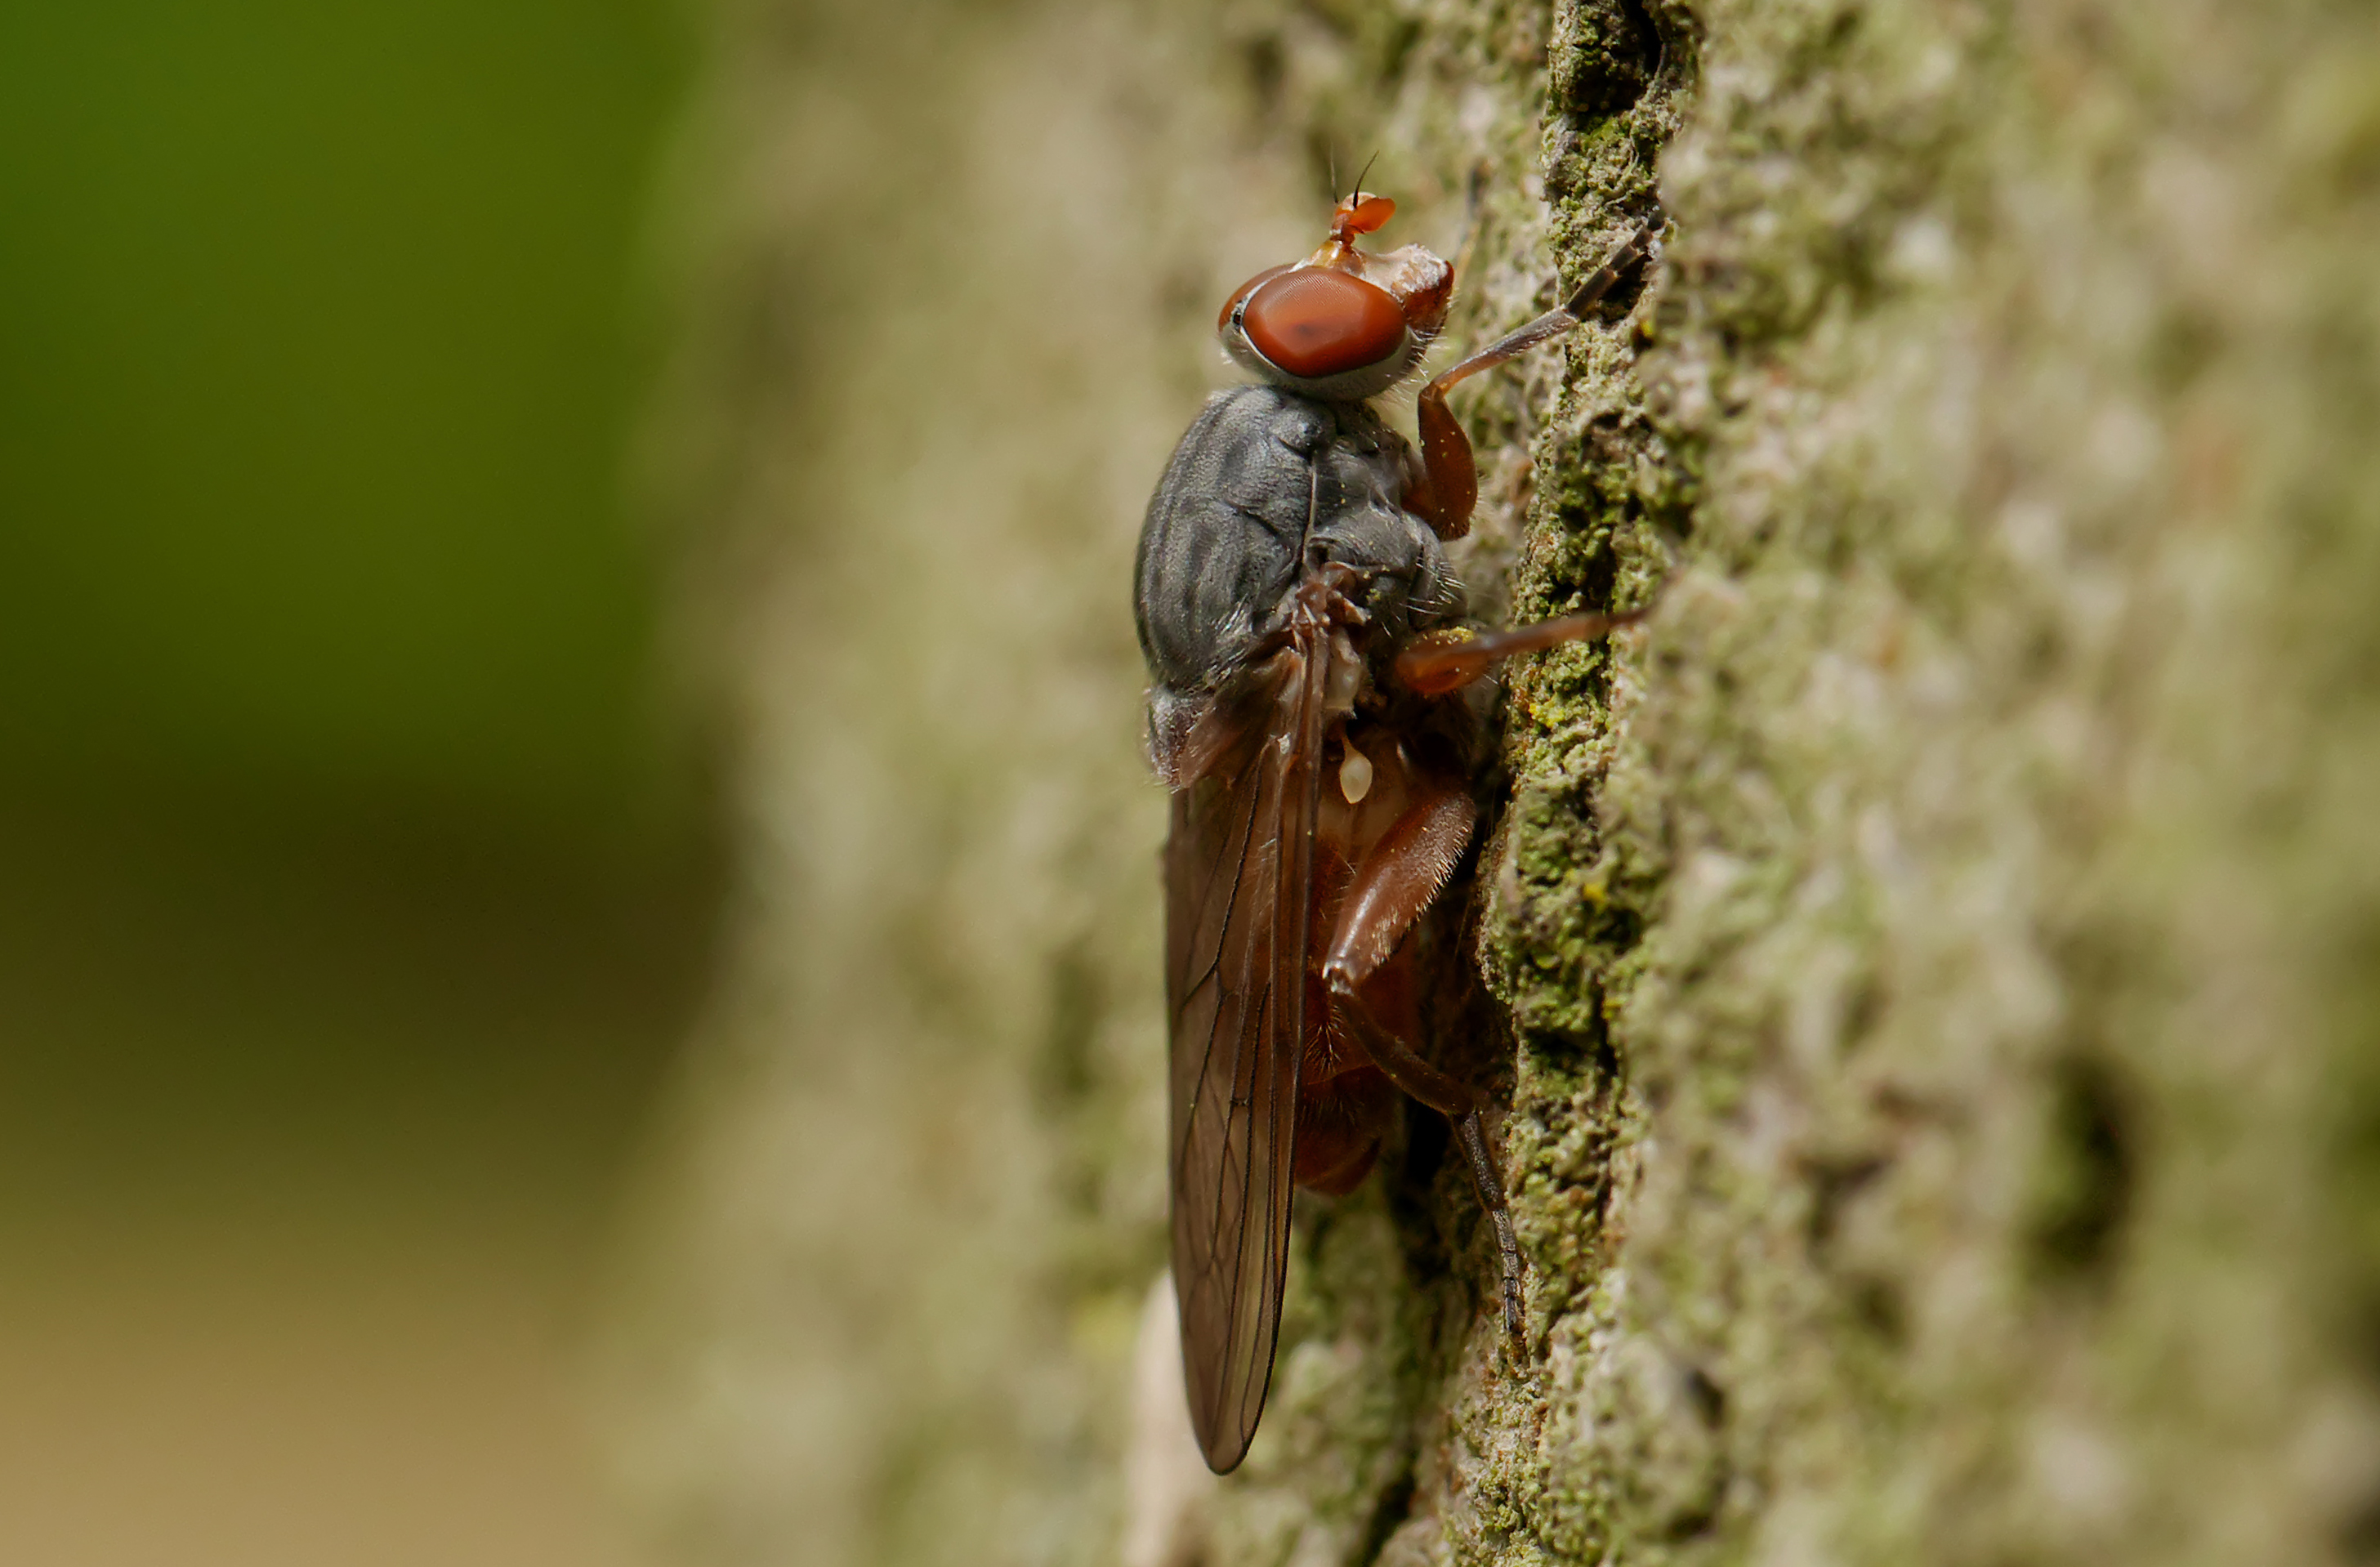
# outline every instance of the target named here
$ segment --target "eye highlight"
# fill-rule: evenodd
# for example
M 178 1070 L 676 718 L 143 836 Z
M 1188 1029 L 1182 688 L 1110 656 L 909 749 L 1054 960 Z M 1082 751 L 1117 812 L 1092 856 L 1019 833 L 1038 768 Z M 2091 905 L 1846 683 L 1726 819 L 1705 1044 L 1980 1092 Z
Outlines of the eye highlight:
M 1406 323 L 1399 302 L 1383 289 L 1341 272 L 1323 268 L 1304 268 L 1266 278 L 1248 294 L 1240 322 L 1249 342 L 1265 359 L 1286 373 L 1304 378 L 1322 378 L 1379 363 L 1397 354 L 1405 344 Z

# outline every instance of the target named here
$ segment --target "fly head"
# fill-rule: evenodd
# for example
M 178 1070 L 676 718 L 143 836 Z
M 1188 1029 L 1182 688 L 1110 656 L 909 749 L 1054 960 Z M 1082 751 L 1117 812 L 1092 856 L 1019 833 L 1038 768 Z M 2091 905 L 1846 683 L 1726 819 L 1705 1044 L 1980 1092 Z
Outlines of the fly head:
M 1305 261 L 1267 269 L 1247 281 L 1227 299 L 1218 319 L 1219 335 L 1228 354 L 1240 365 L 1273 383 L 1326 401 L 1358 401 L 1385 391 L 1414 370 L 1441 327 L 1451 297 L 1452 271 L 1444 261 L 1417 244 L 1378 254 L 1364 251 L 1355 240 L 1385 225 L 1396 208 L 1389 198 L 1359 191 L 1339 202 L 1327 242 Z

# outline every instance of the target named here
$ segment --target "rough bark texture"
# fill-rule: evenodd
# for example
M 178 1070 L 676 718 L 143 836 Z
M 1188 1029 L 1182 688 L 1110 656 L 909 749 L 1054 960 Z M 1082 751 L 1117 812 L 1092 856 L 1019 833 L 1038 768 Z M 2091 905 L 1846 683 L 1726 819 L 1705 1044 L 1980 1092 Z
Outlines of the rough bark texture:
M 613 1361 L 624 1469 L 662 1559 L 710 1562 L 1099 1561 L 1245 1563 L 2305 1561 L 2379 1556 L 2380 1114 L 2380 33 L 2368 8 L 2312 4 L 1409 3 L 951 9 L 754 1 L 726 16 L 690 188 L 704 195 L 667 485 L 703 529 L 691 587 L 744 739 L 747 908 L 654 1193 Z M 1137 771 L 1128 553 L 1144 493 L 1196 399 L 1208 312 L 1239 276 L 1311 245 L 1314 164 L 1378 148 L 1402 237 L 1451 244 L 1476 169 L 1479 237 L 1451 335 L 1462 343 L 1521 319 L 1592 265 L 1658 189 L 1674 224 L 1662 268 L 1558 352 L 1460 398 L 1483 456 L 1483 519 L 1464 565 L 1491 618 L 1663 598 L 1646 628 L 1532 662 L 1509 683 L 1509 795 L 1467 893 L 1479 966 L 1503 1025 L 1438 1043 L 1509 1094 L 1500 1149 L 1530 1264 L 1527 1344 L 1502 1348 L 1475 1205 L 1426 1113 L 1358 1195 L 1304 1205 L 1274 1401 L 1245 1469 L 1219 1486 L 1183 1475 L 1147 1293 L 1163 1255 L 1154 859 L 1162 806 Z

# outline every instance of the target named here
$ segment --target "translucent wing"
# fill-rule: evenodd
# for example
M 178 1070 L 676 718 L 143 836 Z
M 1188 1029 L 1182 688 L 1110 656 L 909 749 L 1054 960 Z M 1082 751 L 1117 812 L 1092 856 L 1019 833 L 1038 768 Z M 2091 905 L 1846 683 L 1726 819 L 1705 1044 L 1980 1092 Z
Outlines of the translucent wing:
M 1166 860 L 1173 1277 L 1179 1300 L 1186 1383 L 1196 1432 L 1210 1467 L 1226 1473 L 1241 1462 L 1265 1403 L 1274 1357 L 1287 1248 L 1300 1049 L 1304 1035 L 1310 896 L 1323 710 L 1323 650 L 1317 637 L 1301 633 L 1265 665 L 1248 697 L 1204 715 L 1189 743 L 1188 785 L 1175 791 Z

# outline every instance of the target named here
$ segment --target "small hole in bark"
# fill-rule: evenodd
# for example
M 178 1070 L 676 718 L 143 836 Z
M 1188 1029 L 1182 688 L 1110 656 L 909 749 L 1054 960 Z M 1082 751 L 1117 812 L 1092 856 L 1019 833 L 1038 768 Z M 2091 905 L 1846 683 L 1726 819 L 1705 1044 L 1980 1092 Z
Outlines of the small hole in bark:
M 1826 1252 L 1836 1232 L 1843 1204 L 1884 1170 L 1888 1161 L 1879 1157 L 1868 1156 L 1851 1159 L 1815 1161 L 1811 1170 L 1813 1194 L 1807 1229 L 1807 1243 L 1814 1257 L 1824 1264 Z
M 1564 1067 L 1589 1066 L 1608 1072 L 1610 1059 L 1608 1030 L 1598 1025 L 1582 1029 L 1536 1030 L 1526 1035 L 1525 1047 L 1531 1055 L 1549 1064 Z
M 1906 1326 L 1905 1307 L 1899 1292 L 1890 1284 L 1881 1280 L 1870 1278 L 1858 1281 L 1851 1287 L 1849 1304 L 1854 1318 L 1864 1327 L 1886 1342 L 1897 1345 L 1904 1342 Z
M 1606 1084 L 1617 1084 L 1621 1077 L 1621 1063 L 1616 1046 L 1607 1026 L 1598 1028 L 1594 1040 L 1594 1059 L 1597 1067 Z
M 1443 1115 L 1416 1105 L 1409 1105 L 1406 1120 L 1407 1136 L 1402 1164 L 1405 1179 L 1417 1190 L 1427 1190 L 1438 1174 L 1452 1141 L 1451 1129 Z
M 1629 952 L 1638 945 L 1643 938 L 1645 920 L 1641 913 L 1625 905 L 1614 905 L 1608 909 L 1596 932 L 1598 941 L 1616 953 Z
M 2083 1282 L 2103 1274 L 2111 1264 L 2131 1204 L 2136 1171 L 2126 1097 L 2110 1065 L 2093 1055 L 2068 1057 L 2055 1072 L 2049 1125 L 2044 1146 L 2031 1238 L 2038 1272 L 2051 1282 Z
M 1716 1428 L 1723 1422 L 1726 1403 L 1724 1391 L 1699 1367 L 1688 1367 L 1682 1376 L 1685 1391 L 1698 1416 L 1706 1427 Z
M 1409 1463 L 1383 1489 L 1368 1519 L 1359 1548 L 1347 1559 L 1357 1563 L 1375 1563 L 1392 1536 L 1409 1514 L 1415 1491 L 1415 1474 Z

